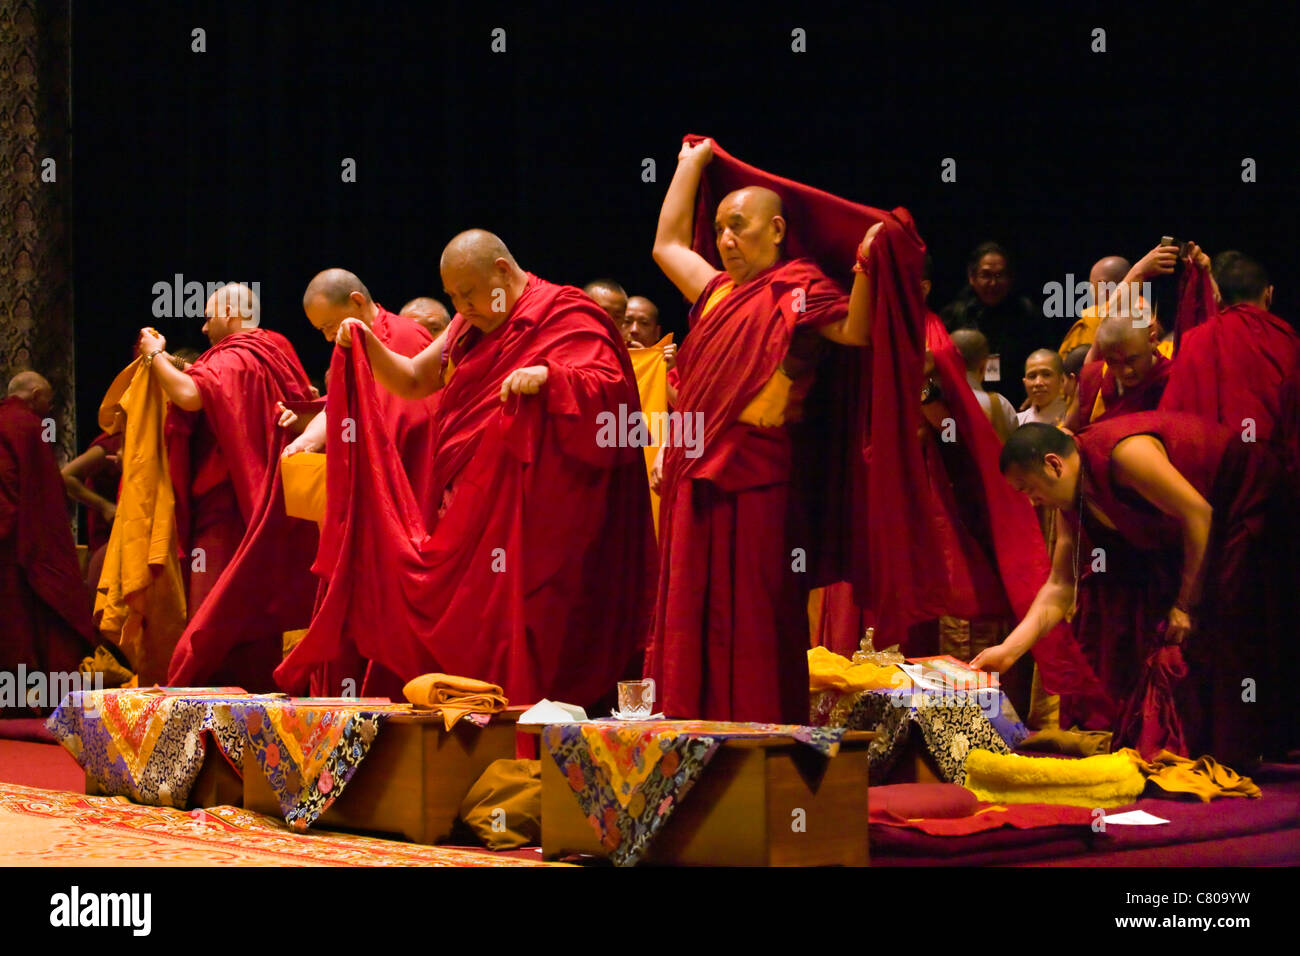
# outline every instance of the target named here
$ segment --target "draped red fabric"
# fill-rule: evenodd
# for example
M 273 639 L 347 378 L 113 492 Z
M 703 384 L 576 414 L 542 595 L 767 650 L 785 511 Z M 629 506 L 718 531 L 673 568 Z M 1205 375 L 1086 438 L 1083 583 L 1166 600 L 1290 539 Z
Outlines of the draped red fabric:
M 246 530 L 226 568 L 193 569 L 190 577 L 215 578 L 201 606 L 191 612 L 191 619 L 174 652 L 168 676 L 169 684 L 187 686 L 223 683 L 261 692 L 273 688 L 271 674 L 281 657 L 283 631 L 305 627 L 310 620 L 314 587 L 309 568 L 318 543 L 315 524 L 285 514 L 278 461 L 292 435 L 277 426 L 276 403 L 310 401 L 309 381 L 289 341 L 276 332 L 258 329 L 231 334 L 207 351 L 188 369 L 204 401 L 199 421 L 210 430 L 220 454 L 219 464 L 208 447 L 188 484 L 191 501 L 222 494 L 225 474 Z M 210 532 L 225 541 L 228 534 L 218 526 Z M 183 566 L 194 566 L 191 552 L 183 555 Z M 197 541 L 201 528 L 191 528 L 191 541 Z M 169 441 L 186 433 L 174 427 Z M 179 451 L 171 461 L 186 457 Z
M 1100 584 L 1121 573 L 1138 585 L 1152 584 L 1133 606 L 1138 626 L 1131 629 L 1142 674 L 1133 684 L 1131 668 L 1117 669 L 1100 660 L 1121 703 L 1118 745 L 1142 747 L 1145 754 L 1164 747 L 1192 756 L 1209 753 L 1228 764 L 1294 742 L 1294 722 L 1285 711 L 1285 656 L 1291 640 L 1288 595 L 1296 579 L 1293 550 L 1287 542 L 1282 470 L 1266 444 L 1240 441 L 1238 431 L 1190 415 L 1157 411 L 1122 417 L 1093 425 L 1076 436 L 1087 479 L 1086 499 L 1105 513 L 1125 542 L 1147 560 L 1108 566 Z M 1192 635 L 1176 650 L 1163 649 L 1163 620 L 1176 596 L 1180 562 L 1165 568 L 1164 555 L 1180 555 L 1182 535 L 1178 522 L 1115 487 L 1110 461 L 1116 444 L 1135 433 L 1159 438 L 1173 466 L 1210 503 L 1213 513 L 1199 602 L 1191 609 Z M 1080 606 L 1080 613 L 1108 613 L 1110 603 L 1102 599 L 1093 607 Z M 1258 699 L 1243 696 L 1243 680 L 1258 685 Z M 1092 527 L 1089 533 L 1104 541 L 1104 529 Z M 1084 508 L 1085 522 L 1099 526 Z
M 300 690 L 317 667 L 353 649 L 400 681 L 434 670 L 485 679 L 501 685 L 513 703 L 528 704 L 544 696 L 590 705 L 636 667 L 644 634 L 654 567 L 654 535 L 641 448 L 610 446 L 607 419 L 640 410 L 635 380 L 619 333 L 608 316 L 578 290 L 531 277 L 505 324 L 485 335 L 456 315 L 447 331 L 447 357 L 455 368 L 439 402 L 429 493 L 442 505 L 432 527 L 425 528 L 411 484 L 400 471 L 382 465 L 394 455 L 365 349 L 335 350 L 328 401 L 331 420 L 355 419 L 356 441 L 344 442 L 339 429 L 331 427 L 326 461 L 330 487 L 347 489 L 328 498 L 326 526 L 339 535 L 339 560 L 350 568 L 345 587 L 331 587 L 309 631 L 276 673 L 282 688 Z M 549 369 L 542 393 L 499 401 L 500 384 L 514 369 L 541 364 Z
M 964 363 L 938 317 L 931 313 L 927 315 L 927 338 L 948 408 L 956 423 L 957 443 L 964 452 L 962 472 L 977 479 L 964 485 L 981 504 L 986 523 L 976 529 L 979 540 L 987 543 L 1007 602 L 1017 618 L 1023 618 L 1050 572 L 1050 557 L 1043 546 L 1038 519 L 1027 497 L 1014 490 L 1002 475 L 999 466 L 1001 443 L 966 380 Z M 1074 641 L 1067 624 L 1060 624 L 1034 645 L 1033 652 L 1045 690 L 1053 694 L 1067 693 L 1082 701 L 1102 702 L 1107 697 L 1098 677 Z
M 1283 319 L 1253 304 L 1241 303 L 1225 309 L 1184 334 L 1160 406 L 1161 410 L 1193 413 L 1238 430 L 1248 427 L 1247 420 L 1254 423 L 1255 441 L 1269 442 L 1281 408 L 1281 389 L 1300 364 L 1300 335 Z
M 417 401 L 403 400 L 381 388 L 378 393 L 382 413 L 417 500 L 421 503 L 426 524 L 431 523 L 436 514 L 438 503 L 430 493 L 435 432 L 434 418 L 440 397 L 438 393 Z M 414 356 L 433 343 L 433 338 L 425 328 L 411 318 L 392 313 L 380 306 L 378 315 L 371 329 L 378 339 L 393 351 L 405 356 Z
M 1185 334 L 1191 329 L 1203 324 L 1218 311 L 1210 270 L 1194 263 L 1181 270 L 1178 280 L 1177 308 L 1173 330 L 1175 335 L 1175 357 Z
M 939 617 L 945 599 L 943 582 L 926 572 L 938 545 L 927 504 L 914 490 L 925 487 L 926 466 L 915 434 L 922 423 L 919 401 L 925 346 L 924 307 L 919 286 L 925 248 L 909 212 L 901 207 L 889 212 L 856 203 L 753 167 L 730 155 L 714 141 L 712 161 L 705 167 L 696 207 L 694 249 L 715 265 L 720 263 L 711 227 L 718 202 L 730 191 L 754 184 L 775 190 L 781 196 L 788 230 L 783 252 L 792 259 L 811 258 L 824 275 L 848 288 L 859 243 L 872 224 L 885 224 L 873 242 L 869 264 L 873 295 L 872 348 L 840 351 L 819 367 L 820 391 L 830 397 L 825 420 L 803 430 L 799 455 L 813 465 L 810 509 L 816 535 L 812 585 L 850 580 L 858 604 L 874 609 L 881 630 L 899 634 L 913 623 Z M 764 328 L 735 327 L 751 349 L 773 349 L 762 337 Z M 683 367 L 683 379 L 689 389 L 690 366 Z
M 1075 412 L 1065 425 L 1075 433 L 1091 424 L 1121 415 L 1155 410 L 1161 402 L 1174 363 L 1157 352 L 1152 366 L 1147 375 L 1138 385 L 1119 393 L 1117 379 L 1103 361 L 1094 361 L 1085 365 L 1080 372 Z M 1104 412 L 1095 419 L 1091 418 L 1099 391 L 1105 408 Z
M 82 658 L 88 653 L 94 632 L 85 585 L 81 574 L 69 525 L 64 487 L 51 442 L 43 440 L 43 423 L 17 396 L 0 400 L 0 605 L 4 615 L 0 627 L 0 669 L 12 673 L 20 663 L 32 672 L 75 672 Z
M 1117 732 L 1118 739 L 1128 742 L 1146 759 L 1151 759 L 1163 749 L 1181 755 L 1189 755 L 1181 718 L 1176 705 L 1178 687 L 1189 674 L 1180 645 L 1164 645 L 1153 650 L 1144 662 L 1134 695 L 1125 704 L 1122 719 Z
M 434 417 L 439 397 L 438 393 L 420 400 L 404 400 L 375 385 L 379 417 L 397 455 L 374 460 L 399 462 L 411 487 L 425 528 L 436 518 L 437 504 L 429 490 L 436 434 Z M 336 696 L 363 687 L 370 662 L 351 647 L 339 647 L 336 654 L 313 673 L 309 690 L 313 696 Z M 340 558 L 350 558 L 345 549 L 342 523 L 334 522 L 323 525 L 313 572 L 322 579 L 318 592 L 317 609 L 329 601 L 329 588 L 350 588 L 349 567 Z M 378 314 L 370 329 L 386 347 L 404 356 L 413 357 L 433 343 L 433 339 L 425 328 L 409 317 L 397 315 L 378 305 Z M 346 363 L 331 363 L 329 391 L 347 388 L 348 367 Z M 336 482 L 337 494 L 348 495 L 346 483 L 341 486 Z M 384 687 L 379 692 L 394 692 L 392 687 Z
M 925 246 L 907 209 L 877 210 L 757 169 L 732 157 L 714 142 L 712 161 L 705 167 L 696 208 L 694 249 L 714 264 L 719 263 L 711 225 L 718 201 L 730 191 L 754 184 L 775 190 L 781 196 L 787 225 L 786 255 L 810 257 L 827 277 L 849 283 L 858 245 L 871 224 L 885 223 L 873 242 L 868 266 L 873 298 L 872 347 L 836 350 L 818 369 L 819 380 L 803 426 L 795 431 L 796 484 L 812 522 L 812 586 L 850 581 L 853 605 L 870 609 L 879 648 L 905 640 L 908 627 L 949 613 L 954 578 L 973 584 L 988 579 L 969 564 L 976 556 L 952 546 L 956 516 L 933 494 L 922 445 L 916 436 L 923 423 L 919 400 L 928 332 L 938 345 L 936 364 L 946 396 L 954 396 L 958 434 L 970 437 L 975 483 L 991 528 L 986 538 L 1007 595 L 966 595 L 968 603 L 1009 601 L 1022 614 L 1047 576 L 1047 563 L 1033 510 L 999 475 L 997 438 L 966 383 L 963 363 L 937 321 L 928 324 L 920 287 Z M 1048 686 L 1087 695 L 1099 692 L 1099 682 L 1061 628 L 1034 649 Z M 737 354 L 777 353 L 762 316 L 782 308 L 780 294 L 727 328 Z M 691 387 L 690 347 L 699 330 L 694 326 L 678 354 L 685 390 Z M 848 651 L 856 647 L 862 629 L 854 627 L 857 636 L 840 641 Z M 680 389 L 678 408 L 691 408 Z M 735 297 L 735 292 L 714 309 L 713 315 Z M 843 612 L 842 602 L 831 601 L 833 612 Z

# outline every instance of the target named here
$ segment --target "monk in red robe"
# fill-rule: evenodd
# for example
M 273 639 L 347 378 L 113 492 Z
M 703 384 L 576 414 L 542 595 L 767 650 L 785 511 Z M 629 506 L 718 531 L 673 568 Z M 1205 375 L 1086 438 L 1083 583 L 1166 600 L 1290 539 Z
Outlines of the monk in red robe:
M 353 317 L 365 324 L 381 344 L 406 358 L 420 354 L 434 339 L 415 318 L 394 314 L 375 301 L 358 276 L 344 269 L 328 269 L 315 276 L 305 291 L 302 304 L 309 321 L 332 343 L 346 318 Z M 436 504 L 429 486 L 433 461 L 437 394 L 413 402 L 403 399 L 382 388 L 374 389 L 386 431 L 398 455 L 394 463 L 403 469 L 417 500 L 423 504 L 422 516 L 427 524 L 436 514 Z M 316 696 L 336 696 L 363 687 L 369 663 L 352 649 L 322 667 L 312 678 L 311 693 Z M 328 588 L 333 581 L 336 586 L 348 587 L 338 576 L 348 569 L 338 566 L 341 553 L 338 525 L 324 528 L 313 571 L 325 581 L 326 592 L 320 595 L 320 602 L 329 601 Z M 284 458 L 302 452 L 324 451 L 328 429 L 328 411 L 315 415 L 303 433 L 285 448 Z M 336 494 L 347 494 L 346 488 L 339 487 Z
M 1174 363 L 1159 352 L 1156 326 L 1153 322 L 1116 316 L 1102 319 L 1097 328 L 1094 347 L 1103 360 L 1086 363 L 1081 370 L 1076 395 L 1066 422 L 1068 429 L 1077 432 L 1093 423 L 1125 414 L 1154 410 L 1160 403 Z
M 1146 755 L 1164 747 L 1192 757 L 1207 753 L 1228 764 L 1245 765 L 1294 741 L 1294 734 L 1280 732 L 1295 725 L 1281 705 L 1290 695 L 1281 652 L 1286 640 L 1282 582 L 1293 574 L 1277 517 L 1282 469 L 1265 445 L 1240 441 L 1237 432 L 1190 415 L 1157 411 L 1122 416 L 1092 425 L 1076 437 L 1050 425 L 1023 425 L 1006 443 L 999 463 L 1011 486 L 1057 509 L 1057 536 L 1051 576 L 1018 627 L 1001 644 L 982 653 L 973 664 L 1001 672 L 1029 648 L 1044 631 L 1072 613 L 1080 556 L 1076 549 L 1081 525 L 1096 544 L 1118 539 L 1149 556 L 1144 565 L 1133 569 L 1150 589 L 1150 605 L 1163 607 L 1163 617 L 1140 630 L 1136 647 L 1091 648 L 1098 671 L 1119 708 L 1114 721 L 1118 746 L 1136 746 Z
M 90 653 L 94 632 L 87 597 L 69 524 L 62 481 L 53 448 L 53 420 L 48 418 L 54 394 L 48 382 L 36 372 L 21 372 L 9 383 L 8 395 L 0 404 L 0 671 L 15 675 L 20 665 L 31 675 L 75 674 L 83 658 Z M 3 709 L 8 717 L 24 711 L 29 684 L 15 689 L 25 699 Z M 51 708 L 59 702 L 45 699 L 30 701 L 35 708 Z
M 444 334 L 417 356 L 405 357 L 383 345 L 364 323 L 350 318 L 339 330 L 328 396 L 330 421 L 356 420 L 355 441 L 346 441 L 333 423 L 327 437 L 327 470 L 351 491 L 345 496 L 329 495 L 325 525 L 340 527 L 339 550 L 350 587 L 333 588 L 307 633 L 276 674 L 282 688 L 303 688 L 316 668 L 352 648 L 372 662 L 364 693 L 399 694 L 402 682 L 436 670 L 500 683 L 512 703 L 529 704 L 545 696 L 587 706 L 609 696 L 617 679 L 636 672 L 646 627 L 655 545 L 642 448 L 619 441 L 611 420 L 639 412 L 638 392 L 627 353 L 614 322 L 580 290 L 547 282 L 523 270 L 496 235 L 475 229 L 454 238 L 441 256 L 441 279 L 458 312 Z M 440 392 L 429 494 L 437 510 L 427 528 L 406 477 L 381 463 L 393 448 L 382 426 L 373 381 L 409 401 Z
M 1300 335 L 1283 319 L 1269 311 L 1274 290 L 1263 267 L 1249 256 L 1237 255 L 1221 271 L 1217 280 L 1223 308 L 1218 314 L 1187 330 L 1180 338 L 1178 354 L 1160 405 L 1161 410 L 1190 412 L 1237 430 L 1243 441 L 1273 443 L 1275 426 L 1282 409 L 1282 389 L 1300 364 Z M 1295 460 L 1297 448 L 1274 448 L 1284 460 Z
M 779 194 L 761 185 L 732 191 L 719 203 L 713 225 L 721 271 L 692 246 L 696 195 L 705 166 L 712 158 L 712 143 L 705 140 L 685 143 L 662 209 L 653 252 L 657 263 L 693 306 L 690 334 L 676 357 L 682 378 L 675 410 L 703 422 L 703 440 L 695 450 L 667 442 L 663 454 L 660 576 L 655 620 L 645 671 L 656 680 L 664 711 L 671 716 L 802 723 L 808 719 L 807 608 L 809 577 L 799 559 L 798 515 L 791 493 L 793 446 L 787 423 L 797 422 L 825 341 L 860 347 L 869 344 L 870 288 L 865 271 L 858 273 L 849 296 L 809 258 L 782 260 L 786 226 Z
M 305 626 L 310 619 L 314 587 L 309 569 L 318 540 L 314 524 L 285 515 L 278 463 L 289 434 L 276 426 L 277 404 L 311 400 L 310 384 L 292 345 L 281 334 L 260 327 L 260 306 L 252 289 L 230 284 L 214 293 L 207 303 L 204 331 L 213 346 L 183 372 L 167 356 L 165 339 L 150 328 L 141 331 L 139 350 L 170 400 L 181 427 L 169 430 L 168 442 L 182 543 L 182 568 L 189 569 L 189 623 L 173 654 L 168 680 L 173 685 L 231 684 L 254 692 L 272 688 L 271 672 L 281 659 L 283 632 Z

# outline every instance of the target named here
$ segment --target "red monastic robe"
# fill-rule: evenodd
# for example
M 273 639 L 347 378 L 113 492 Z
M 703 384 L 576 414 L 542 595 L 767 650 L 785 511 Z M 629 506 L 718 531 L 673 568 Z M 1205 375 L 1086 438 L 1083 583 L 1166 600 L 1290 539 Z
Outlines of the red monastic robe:
M 1117 537 L 1144 557 L 1143 562 L 1117 567 L 1108 563 L 1106 574 L 1130 574 L 1146 584 L 1148 613 L 1133 631 L 1130 647 L 1102 643 L 1087 647 L 1114 700 L 1123 703 L 1115 725 L 1118 746 L 1135 746 L 1148 756 L 1164 747 L 1192 756 L 1208 753 L 1229 765 L 1294 742 L 1295 715 L 1282 704 L 1290 698 L 1282 651 L 1291 636 L 1286 632 L 1288 591 L 1295 583 L 1294 559 L 1285 541 L 1281 467 L 1267 446 L 1239 441 L 1238 432 L 1190 415 L 1157 411 L 1124 416 L 1095 424 L 1076 437 L 1083 463 L 1083 510 L 1065 515 L 1077 527 L 1082 521 L 1092 541 L 1103 546 Z M 1150 434 L 1162 442 L 1171 463 L 1214 508 L 1199 606 L 1192 608 L 1193 634 L 1181 648 L 1163 647 L 1161 624 L 1179 592 L 1182 539 L 1179 523 L 1112 479 L 1110 461 L 1115 444 L 1135 434 Z M 1087 505 L 1093 503 L 1116 525 L 1113 531 L 1096 519 Z M 1254 685 L 1254 697 L 1243 700 L 1246 680 Z
M 916 435 L 924 422 L 919 404 L 926 339 L 920 280 L 924 247 L 907 210 L 875 210 L 748 166 L 716 146 L 697 198 L 694 248 L 718 265 L 711 225 L 717 202 L 728 192 L 749 185 L 767 186 L 781 194 L 789 227 L 784 252 L 813 259 L 823 276 L 847 285 L 857 245 L 870 225 L 882 222 L 868 261 L 873 295 L 872 348 L 831 349 L 805 402 L 804 422 L 762 430 L 737 423 L 736 414 L 776 370 L 800 321 L 807 328 L 825 321 L 806 290 L 803 313 L 791 308 L 793 284 L 772 270 L 768 290 L 738 298 L 757 278 L 722 300 L 691 332 L 677 355 L 682 378 L 677 409 L 706 412 L 705 456 L 686 464 L 676 507 L 684 530 L 672 541 L 661 531 L 661 578 L 655 628 L 647 659 L 648 673 L 661 678 L 661 699 L 670 714 L 721 718 L 806 721 L 808 712 L 806 588 L 849 581 L 854 604 L 871 610 L 880 647 L 902 640 L 910 626 L 948 613 L 950 577 L 936 571 L 936 556 L 945 553 L 942 510 L 927 491 L 933 474 Z M 1053 689 L 1095 687 L 1096 680 L 1058 637 L 1043 643 L 1044 677 Z M 769 475 L 769 484 L 734 492 L 725 487 L 731 473 L 692 475 L 706 462 L 723 463 L 732 444 L 748 452 L 747 471 Z M 1045 556 L 1036 568 L 1023 561 L 1014 570 L 1031 599 L 1047 572 Z M 964 370 L 953 349 L 943 388 L 952 395 L 966 388 Z M 995 451 L 981 455 L 980 481 L 1002 488 Z M 1040 540 L 1031 508 L 1023 506 L 1029 535 L 1006 553 Z M 997 445 L 991 427 L 971 394 L 968 411 Z M 807 575 L 794 571 L 796 546 L 808 554 Z M 671 451 L 665 462 L 665 483 L 678 480 L 671 472 Z M 806 263 L 801 281 L 813 289 Z M 1019 526 L 1013 521 L 1002 524 L 1008 535 Z M 725 335 L 715 329 L 730 317 Z
M 1160 409 L 1193 413 L 1237 430 L 1241 434 L 1253 433 L 1253 441 L 1270 442 L 1281 408 L 1282 385 L 1300 368 L 1300 335 L 1283 319 L 1251 304 L 1241 303 L 1228 308 L 1183 334 Z M 1291 450 L 1282 450 L 1282 458 L 1290 457 Z
M 365 349 L 335 349 L 327 411 L 332 421 L 350 415 L 356 422 L 356 442 L 344 442 L 332 426 L 326 451 L 329 486 L 349 489 L 346 495 L 329 494 L 322 554 L 337 548 L 337 563 L 348 567 L 347 587 L 331 587 L 309 631 L 275 674 L 282 688 L 294 693 L 304 687 L 317 667 L 353 650 L 372 662 L 364 693 L 399 694 L 402 683 L 425 672 L 447 672 L 499 683 L 513 703 L 528 704 L 545 697 L 588 705 L 609 694 L 617 680 L 637 670 L 654 568 L 654 535 L 641 448 L 611 446 L 608 421 L 640 410 L 635 380 L 619 333 L 608 316 L 578 290 L 530 276 L 527 288 L 502 326 L 485 335 L 456 315 L 448 329 L 429 492 L 441 507 L 427 529 L 406 475 L 381 463 L 393 456 Z M 546 365 L 549 378 L 538 395 L 499 400 L 500 385 L 513 370 L 534 365 Z
M 0 670 L 14 675 L 21 664 L 29 674 L 75 673 L 89 650 L 94 631 L 85 585 L 81 574 L 69 522 L 63 482 L 51 443 L 42 439 L 43 422 L 16 396 L 0 400 Z
M 422 506 L 421 515 L 427 527 L 437 515 L 437 504 L 430 490 L 435 433 L 434 416 L 440 393 L 415 401 L 404 400 L 376 384 L 375 391 L 382 420 L 417 501 Z M 322 665 L 311 677 L 310 691 L 313 696 L 339 696 L 348 691 L 355 693 L 363 686 L 370 663 L 352 647 L 347 647 L 333 660 Z M 413 357 L 433 343 L 433 338 L 425 328 L 411 318 L 392 313 L 380 306 L 371 330 L 387 348 L 404 356 Z M 348 567 L 338 562 L 343 553 L 334 537 L 338 529 L 330 528 L 323 535 L 312 571 L 322 579 L 317 608 L 327 602 L 329 587 L 352 587 L 347 581 Z M 341 377 L 335 382 L 336 375 L 346 375 L 346 365 L 331 367 L 329 388 L 346 387 Z M 337 488 L 336 494 L 349 494 L 348 487 Z M 327 496 L 329 476 L 327 469 Z
M 644 669 L 656 682 L 663 709 L 671 716 L 806 723 L 808 711 L 807 624 L 808 535 L 790 495 L 793 443 L 789 428 L 746 424 L 737 417 L 755 399 L 785 359 L 797 331 L 814 330 L 845 315 L 848 297 L 808 259 L 797 259 L 772 266 L 707 308 L 711 297 L 732 281 L 722 272 L 705 287 L 691 314 L 691 331 L 676 358 L 682 381 L 675 410 L 702 423 L 702 436 L 694 449 L 671 443 L 665 453 L 661 501 L 660 568 L 656 619 Z M 792 552 L 802 547 L 803 562 Z
M 1090 362 L 1080 370 L 1076 410 L 1065 426 L 1075 433 L 1093 423 L 1125 414 L 1154 410 L 1159 406 L 1174 363 L 1157 352 L 1148 374 L 1136 387 L 1126 389 L 1121 395 L 1117 378 L 1102 360 Z M 1104 408 L 1095 414 L 1099 393 Z
M 965 619 L 1012 614 L 1023 618 L 1050 570 L 1050 558 L 1043 546 L 1033 505 L 1006 482 L 998 469 L 1001 443 L 966 381 L 964 363 L 937 315 L 926 312 L 926 345 L 932 354 L 946 404 L 954 422 L 957 441 L 941 442 L 926 428 L 925 449 L 929 472 L 929 517 L 940 545 L 927 572 L 945 584 L 946 603 L 941 613 Z M 1111 709 L 1102 686 L 1064 624 L 1036 643 L 1033 652 L 1049 694 L 1063 688 L 1072 695 L 1077 712 L 1107 714 Z M 858 648 L 864 629 L 876 623 L 872 614 L 859 608 L 844 585 L 832 585 L 824 598 L 819 642 L 848 657 Z M 903 653 L 910 656 L 935 652 L 930 647 L 908 644 L 928 635 L 915 630 L 899 635 Z M 888 641 L 876 640 L 877 649 L 896 642 L 894 634 Z
M 255 692 L 273 688 L 272 672 L 282 658 L 283 632 L 308 625 L 315 587 L 309 571 L 318 540 L 315 524 L 285 514 L 278 457 L 293 436 L 277 426 L 276 403 L 310 401 L 309 381 L 291 344 L 280 333 L 258 328 L 232 334 L 207 351 L 188 370 L 203 398 L 202 412 L 182 418 L 191 425 L 193 460 L 198 462 L 191 479 L 177 469 L 186 459 L 182 430 L 172 430 L 168 437 L 179 515 L 191 515 L 189 543 L 182 552 L 182 567 L 191 569 L 191 595 L 196 581 L 207 591 L 175 649 L 167 678 L 177 686 L 236 685 Z M 239 541 L 226 566 L 213 568 L 213 554 L 204 552 L 205 568 L 196 567 L 193 549 L 211 541 L 225 548 L 233 540 Z

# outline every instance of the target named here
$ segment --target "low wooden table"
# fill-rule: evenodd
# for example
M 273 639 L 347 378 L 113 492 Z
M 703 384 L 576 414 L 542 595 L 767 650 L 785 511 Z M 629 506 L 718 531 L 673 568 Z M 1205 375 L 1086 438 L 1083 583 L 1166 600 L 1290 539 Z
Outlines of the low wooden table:
M 447 732 L 441 716 L 396 715 L 388 717 L 362 763 L 337 800 L 312 824 L 314 828 L 355 830 L 396 835 L 416 843 L 431 844 L 447 841 L 453 832 L 465 794 L 493 761 L 515 757 L 516 722 L 523 708 L 516 708 L 494 715 L 490 723 L 482 729 L 462 719 Z M 243 795 L 245 808 L 281 818 L 280 804 L 250 749 L 244 756 Z
M 871 730 L 846 732 L 837 755 L 827 760 L 791 738 L 727 739 L 652 842 L 643 862 L 652 865 L 766 866 L 868 865 L 868 745 L 875 735 Z M 567 780 L 544 745 L 541 749 L 543 859 L 553 859 L 574 853 L 608 857 Z M 541 728 L 520 728 L 539 733 Z

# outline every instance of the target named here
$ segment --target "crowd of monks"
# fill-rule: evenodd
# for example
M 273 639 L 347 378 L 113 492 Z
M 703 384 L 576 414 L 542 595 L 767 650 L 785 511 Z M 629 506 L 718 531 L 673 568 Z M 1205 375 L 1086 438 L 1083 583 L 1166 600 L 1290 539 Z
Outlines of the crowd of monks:
M 451 310 L 424 296 L 390 313 L 353 272 L 331 267 L 310 279 L 301 302 L 306 321 L 335 345 L 322 398 L 284 333 L 265 324 L 254 291 L 232 283 L 207 300 L 203 354 L 172 353 L 154 328 L 138 330 L 135 361 L 119 375 L 98 413 L 104 434 L 59 473 L 49 432 L 50 385 L 32 371 L 15 376 L 0 407 L 0 667 L 74 671 L 97 649 L 148 684 L 241 686 L 250 691 L 397 697 L 412 677 L 440 671 L 497 682 L 515 704 L 548 698 L 608 708 L 617 681 L 652 676 L 668 716 L 806 723 L 810 643 L 851 655 L 868 629 L 909 656 L 950 653 L 1023 688 L 1025 707 L 1055 707 L 1062 725 L 1114 729 L 1120 742 L 1246 762 L 1296 744 L 1283 663 L 1287 587 L 1300 580 L 1293 542 L 1300 485 L 1300 336 L 1270 309 L 1273 287 L 1259 262 L 1239 252 L 1210 257 L 1193 243 L 1162 243 L 1133 265 L 1115 255 L 1100 258 L 1089 278 L 1092 302 L 1061 343 L 1038 341 L 1011 286 L 1011 258 L 994 242 L 975 249 L 964 294 L 940 315 L 928 308 L 932 264 L 910 214 L 861 206 L 745 165 L 705 138 L 686 137 L 654 232 L 653 259 L 691 307 L 681 347 L 662 334 L 657 306 L 606 278 L 576 289 L 527 272 L 496 234 L 473 228 L 447 242 L 437 266 Z M 91 566 L 82 576 L 69 530 L 65 494 L 86 505 Z M 1160 308 L 1139 290 L 1172 276 L 1177 293 Z

